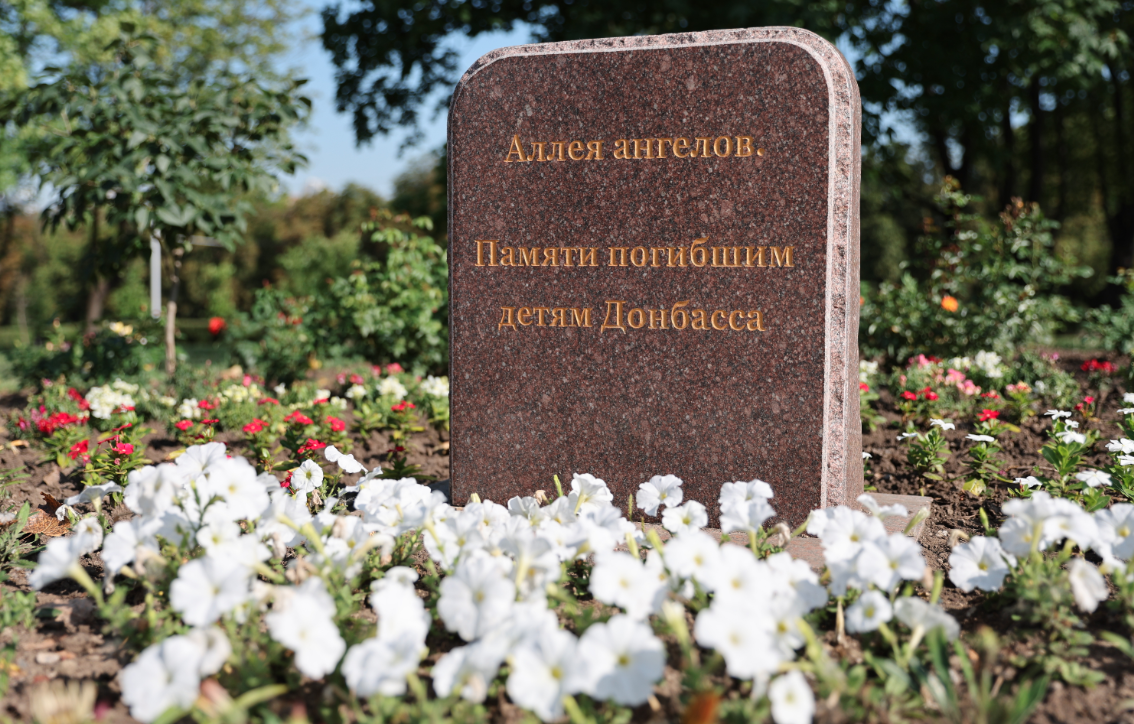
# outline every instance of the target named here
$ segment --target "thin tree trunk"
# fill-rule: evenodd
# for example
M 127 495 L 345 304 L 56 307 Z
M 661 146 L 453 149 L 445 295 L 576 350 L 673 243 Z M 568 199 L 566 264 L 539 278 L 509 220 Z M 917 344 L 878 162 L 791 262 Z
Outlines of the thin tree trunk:
M 98 322 L 102 316 L 106 299 L 109 293 L 109 281 L 103 277 L 96 267 L 93 271 L 94 282 L 89 293 L 86 318 L 85 334 L 89 335 L 94 333 Z M 90 236 L 90 258 L 95 261 L 98 257 L 100 217 L 97 210 L 92 217 Z
M 30 338 L 27 314 L 28 299 L 27 298 L 27 276 L 21 275 L 16 283 L 16 319 L 19 330 L 21 342 L 25 345 L 30 344 Z
M 1059 169 L 1059 175 L 1057 197 L 1057 207 L 1054 218 L 1061 222 L 1067 217 L 1067 204 L 1068 182 L 1067 178 L 1069 169 L 1068 156 L 1068 151 L 1065 134 L 1065 107 L 1061 104 L 1057 104 L 1054 114 L 1058 165 Z
M 1028 199 L 1034 202 L 1041 202 L 1044 178 L 1043 115 L 1041 104 L 1041 87 L 1038 73 L 1033 76 L 1029 85 L 1029 102 L 1032 119 L 1029 127 L 1030 155 L 1031 166 Z
M 176 369 L 175 323 L 180 282 L 180 275 L 181 259 L 183 255 L 183 248 L 179 246 L 174 249 L 172 254 L 173 268 L 166 318 L 165 331 L 165 340 L 166 352 L 165 357 L 166 371 L 169 376 L 174 376 Z

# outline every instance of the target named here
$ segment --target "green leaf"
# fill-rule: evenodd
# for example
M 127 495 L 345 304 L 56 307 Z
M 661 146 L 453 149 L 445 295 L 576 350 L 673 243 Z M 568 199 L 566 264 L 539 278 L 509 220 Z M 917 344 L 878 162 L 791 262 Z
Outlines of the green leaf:
M 131 150 L 136 148 L 148 139 L 147 134 L 139 130 L 135 130 L 130 135 L 127 146 Z
M 145 229 L 148 227 L 150 215 L 148 207 L 140 206 L 135 211 L 135 222 L 139 229 Z
M 157 156 L 155 163 L 158 170 L 163 174 L 168 170 L 171 161 L 169 157 L 163 154 Z

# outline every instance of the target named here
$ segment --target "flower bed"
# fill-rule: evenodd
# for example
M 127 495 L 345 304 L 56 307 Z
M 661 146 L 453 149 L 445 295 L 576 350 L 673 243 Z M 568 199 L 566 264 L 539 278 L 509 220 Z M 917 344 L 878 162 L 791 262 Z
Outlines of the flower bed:
M 864 364 L 867 484 L 881 492 L 924 493 L 936 499 L 921 545 L 901 533 L 888 535 L 880 518 L 899 512 L 863 500 L 867 512 L 840 508 L 816 512 L 800 530 L 764 526 L 774 515 L 776 490 L 758 480 L 726 482 L 718 501 L 723 529 L 748 545 L 722 544 L 699 528 L 708 520 L 703 505 L 684 500 L 679 475 L 642 480 L 633 509 L 618 508 L 605 482 L 583 473 L 512 501 L 476 501 L 456 510 L 421 480 L 445 476 L 446 401 L 441 380 L 416 380 L 397 370 L 344 375 L 325 392 L 302 385 L 268 391 L 250 377 L 216 383 L 215 394 L 167 401 L 124 383 L 80 394 L 61 385 L 47 388 L 9 428 L 32 442 L 0 453 L 0 469 L 48 460 L 14 489 L 13 502 L 31 501 L 0 532 L 6 672 L 10 715 L 26 719 L 51 702 L 38 677 L 92 679 L 97 692 L 54 692 L 71 707 L 95 707 L 107 717 L 170 721 L 180 714 L 204 721 L 554 720 L 838 721 L 922 716 L 962 721 L 1012 711 L 1067 721 L 1113 711 L 1132 684 L 1134 593 L 1124 563 L 1134 554 L 1134 506 L 1129 505 L 1134 406 L 1103 364 L 1051 365 L 1018 380 L 1001 359 L 977 355 L 972 361 L 917 359 L 888 378 Z M 823 545 L 826 567 L 820 573 L 780 551 L 793 535 L 815 535 Z M 59 499 L 55 517 L 33 512 L 43 491 Z M 141 417 L 164 423 L 171 435 L 143 433 Z M 81 446 L 86 413 L 102 432 Z M 32 545 L 46 541 L 36 565 L 23 569 Z M 673 535 L 665 542 L 642 522 L 660 523 Z M 17 531 L 52 524 L 35 540 Z

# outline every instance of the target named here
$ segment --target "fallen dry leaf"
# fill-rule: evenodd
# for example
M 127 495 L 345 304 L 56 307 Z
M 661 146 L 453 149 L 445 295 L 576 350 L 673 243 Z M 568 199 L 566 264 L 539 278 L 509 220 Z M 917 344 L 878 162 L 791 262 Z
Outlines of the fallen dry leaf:
M 13 441 L 8 444 L 9 448 L 14 450 L 19 447 L 28 447 L 29 443 L 25 440 L 18 439 Z
M 51 514 L 54 514 L 62 504 L 53 496 L 47 493 L 42 493 L 43 496 Z
M 23 532 L 27 534 L 37 534 L 48 537 L 57 537 L 65 535 L 70 529 L 70 524 L 69 520 L 59 521 L 54 514 L 49 514 L 42 510 L 37 510 L 29 517 Z

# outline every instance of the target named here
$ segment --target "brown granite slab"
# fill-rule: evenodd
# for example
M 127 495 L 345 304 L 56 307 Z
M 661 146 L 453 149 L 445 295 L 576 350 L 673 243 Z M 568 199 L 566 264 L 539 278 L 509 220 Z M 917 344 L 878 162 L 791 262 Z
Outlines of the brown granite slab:
M 512 47 L 488 53 L 465 74 L 454 95 L 449 117 L 451 472 L 454 504 L 474 493 L 501 502 L 586 471 L 609 482 L 620 507 L 653 474 L 675 474 L 685 481 L 686 498 L 701 500 L 714 515 L 721 483 L 760 478 L 774 486 L 776 510 L 795 524 L 813 508 L 850 503 L 863 490 L 857 376 L 858 275 L 859 97 L 852 72 L 836 48 L 812 33 L 794 28 L 767 28 Z M 629 157 L 617 159 L 620 138 Z

